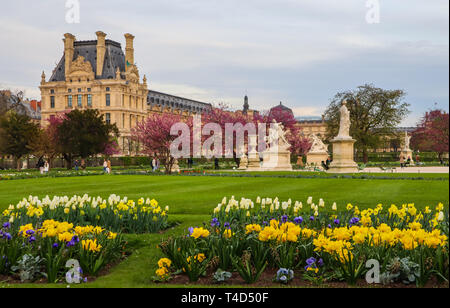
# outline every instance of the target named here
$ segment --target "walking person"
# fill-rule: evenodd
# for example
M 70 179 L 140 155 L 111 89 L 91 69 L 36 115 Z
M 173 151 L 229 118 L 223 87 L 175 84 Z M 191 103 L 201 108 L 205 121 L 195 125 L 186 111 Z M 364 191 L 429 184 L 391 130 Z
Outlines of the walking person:
M 152 171 L 155 172 L 157 168 L 157 162 L 155 156 L 152 160 Z
M 108 158 L 107 163 L 107 173 L 110 174 L 111 174 L 111 162 Z
M 49 165 L 48 161 L 45 161 L 45 163 L 43 168 L 44 170 L 42 171 L 46 174 L 48 174 L 49 170 Z
M 103 165 L 103 169 L 104 173 L 107 173 L 107 169 L 108 165 L 106 159 L 104 159 Z
M 42 158 L 43 157 L 39 158 L 39 160 L 37 164 L 38 169 L 39 167 L 40 174 L 43 174 L 44 170 L 44 162 Z
M 77 160 L 75 160 L 74 164 L 76 172 L 77 171 L 79 170 L 79 161 Z

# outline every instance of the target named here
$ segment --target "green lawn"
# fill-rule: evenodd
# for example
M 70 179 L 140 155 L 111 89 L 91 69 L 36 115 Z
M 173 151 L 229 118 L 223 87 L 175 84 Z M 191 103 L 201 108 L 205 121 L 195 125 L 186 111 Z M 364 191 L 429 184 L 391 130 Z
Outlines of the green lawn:
M 128 259 L 112 269 L 110 273 L 84 286 L 91 287 L 161 287 L 150 282 L 156 268 L 156 263 L 161 255 L 156 246 L 162 238 L 183 233 L 190 226 L 197 226 L 208 219 L 213 209 L 224 197 L 233 195 L 237 198 L 274 197 L 278 196 L 282 200 L 305 201 L 311 195 L 316 200 L 323 198 L 328 206 L 335 201 L 341 209 L 349 202 L 362 208 L 373 207 L 380 203 L 387 205 L 393 204 L 415 203 L 418 208 L 423 208 L 428 205 L 433 206 L 442 201 L 448 207 L 449 199 L 449 191 L 448 180 L 404 180 L 392 179 L 388 180 L 378 179 L 369 180 L 361 179 L 306 179 L 271 177 L 226 177 L 204 176 L 145 176 L 135 175 L 125 176 L 113 175 L 111 176 L 97 176 L 17 180 L 0 182 L 0 209 L 5 209 L 10 204 L 15 204 L 21 199 L 30 195 L 43 196 L 85 194 L 106 197 L 113 193 L 131 198 L 148 197 L 157 199 L 161 204 L 170 206 L 170 220 L 183 222 L 182 224 L 161 234 L 145 235 L 127 235 L 127 239 L 134 252 Z

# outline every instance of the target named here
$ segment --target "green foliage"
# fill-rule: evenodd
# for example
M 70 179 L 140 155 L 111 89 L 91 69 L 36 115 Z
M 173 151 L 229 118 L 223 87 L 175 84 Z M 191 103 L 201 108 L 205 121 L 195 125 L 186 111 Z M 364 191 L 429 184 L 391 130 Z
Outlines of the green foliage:
M 267 259 L 269 250 L 265 248 L 263 243 L 258 241 L 255 237 L 255 239 L 249 241 L 249 249 L 245 251 L 242 256 L 234 259 L 233 263 L 239 274 L 244 280 L 247 284 L 251 284 L 257 281 L 266 268 L 268 264 Z
M 30 254 L 25 254 L 18 260 L 17 265 L 12 266 L 12 272 L 18 272 L 21 282 L 29 281 L 33 281 L 41 275 L 45 274 L 42 272 L 44 260 L 39 256 L 34 256 Z
M 39 130 L 39 126 L 31 120 L 28 116 L 19 114 L 13 111 L 9 111 L 4 117 L 0 118 L 0 153 L 7 155 L 10 155 L 18 159 L 30 153 L 31 153 L 31 144 L 34 138 L 37 138 Z
M 384 136 L 389 135 L 394 135 L 397 127 L 409 112 L 408 108 L 409 104 L 403 102 L 405 94 L 402 90 L 385 90 L 366 83 L 354 90 L 337 93 L 333 99 L 325 112 L 325 117 L 328 127 L 328 133 L 327 138 L 330 139 L 336 136 L 339 130 L 340 116 L 339 110 L 343 100 L 347 100 L 347 108 L 349 109 L 351 122 L 350 135 L 357 140 L 354 147 L 359 151 L 363 152 L 365 157 L 364 162 L 367 162 L 367 153 L 368 149 L 378 148 Z
M 403 258 L 395 257 L 389 261 L 386 268 L 386 272 L 381 275 L 380 279 L 383 284 L 386 284 L 400 281 L 404 283 L 404 284 L 408 284 L 415 283 L 416 279 L 420 274 L 419 264 L 415 263 L 408 257 Z
M 232 274 L 230 272 L 224 271 L 223 270 L 219 268 L 214 274 L 213 277 L 213 281 L 216 283 L 223 283 L 230 279 L 232 276 Z
M 119 133 L 117 126 L 114 124 L 109 124 L 105 122 L 103 117 L 97 109 L 89 109 L 87 110 L 74 110 L 66 115 L 64 119 L 57 129 L 58 138 L 62 151 L 69 160 L 73 157 L 77 157 L 86 158 L 93 155 L 99 154 L 104 152 L 108 144 L 118 137 Z

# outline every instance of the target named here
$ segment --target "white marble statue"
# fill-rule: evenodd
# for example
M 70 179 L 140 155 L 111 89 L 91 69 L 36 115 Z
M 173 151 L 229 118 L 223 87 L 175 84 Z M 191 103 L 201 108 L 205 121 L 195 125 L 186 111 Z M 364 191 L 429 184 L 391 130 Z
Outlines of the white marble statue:
M 406 131 L 405 132 L 405 150 L 410 150 L 410 146 L 411 136 L 410 137 Z
M 338 138 L 350 138 L 350 127 L 351 123 L 350 118 L 350 113 L 347 107 L 347 102 L 348 101 L 344 100 L 340 109 L 340 127 L 339 131 Z
M 284 129 L 284 127 L 281 123 L 277 123 L 275 119 L 274 119 L 269 130 L 269 134 L 267 138 L 266 136 L 266 141 L 269 149 L 272 147 L 277 147 L 281 149 L 286 149 L 290 147 L 291 146 L 287 140 L 286 137 L 286 133 Z
M 314 134 L 313 133 L 310 137 L 312 140 L 312 145 L 310 150 L 309 153 L 326 153 L 328 152 L 328 148 L 318 136 Z

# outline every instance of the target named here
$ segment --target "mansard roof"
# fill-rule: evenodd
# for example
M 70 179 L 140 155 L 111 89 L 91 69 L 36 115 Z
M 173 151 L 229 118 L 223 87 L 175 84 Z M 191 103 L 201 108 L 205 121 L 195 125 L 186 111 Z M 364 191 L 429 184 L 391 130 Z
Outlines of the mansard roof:
M 117 67 L 119 68 L 120 72 L 125 73 L 125 56 L 120 43 L 110 40 L 105 40 L 106 50 L 102 76 L 97 76 L 97 40 L 90 40 L 88 41 L 74 41 L 74 52 L 73 61 L 77 59 L 78 56 L 83 56 L 87 62 L 89 61 L 97 79 L 114 79 L 115 77 Z M 64 54 L 54 70 L 49 82 L 59 81 L 65 81 L 65 57 Z
M 211 110 L 212 104 L 189 99 L 182 97 L 160 92 L 152 90 L 149 90 L 148 94 L 147 103 L 150 105 L 157 105 L 170 107 L 184 110 L 199 111 L 206 111 Z

